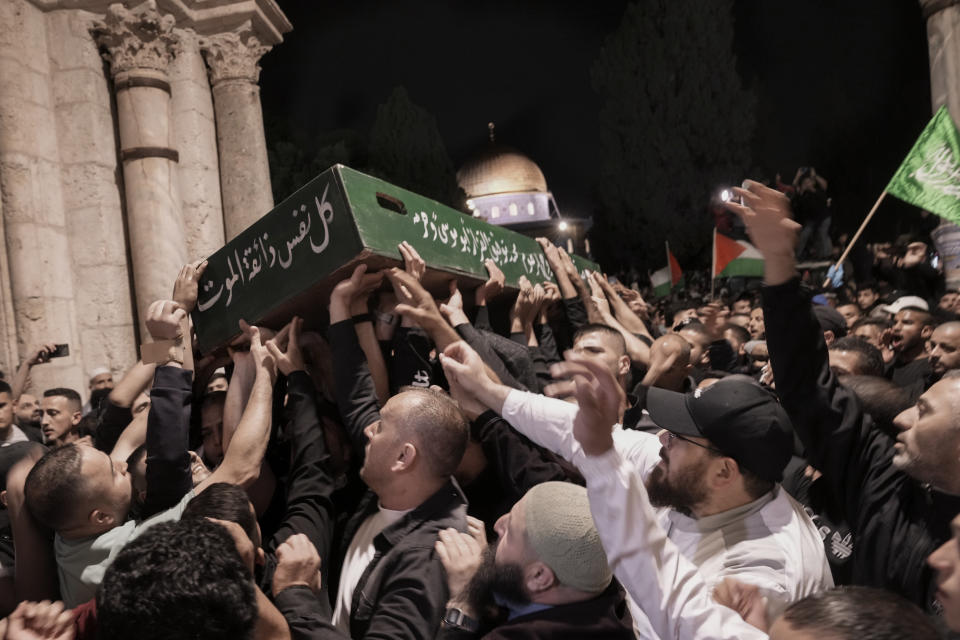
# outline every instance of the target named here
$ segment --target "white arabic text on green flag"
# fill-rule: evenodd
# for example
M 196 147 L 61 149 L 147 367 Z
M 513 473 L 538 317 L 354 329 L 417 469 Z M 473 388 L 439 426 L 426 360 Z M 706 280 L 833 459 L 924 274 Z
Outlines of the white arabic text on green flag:
M 954 223 L 960 224 L 960 136 L 946 107 L 941 107 L 920 135 L 917 141 L 887 186 L 886 191 L 900 199 L 931 212 Z

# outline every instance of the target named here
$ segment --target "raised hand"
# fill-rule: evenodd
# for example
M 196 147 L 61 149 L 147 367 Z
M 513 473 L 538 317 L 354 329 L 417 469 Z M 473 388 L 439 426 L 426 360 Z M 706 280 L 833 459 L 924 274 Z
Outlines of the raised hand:
M 450 296 L 446 303 L 440 304 L 439 309 L 450 324 L 455 327 L 470 322 L 464 311 L 462 294 L 459 290 L 457 281 L 454 278 L 449 284 Z
M 475 302 L 477 306 L 484 306 L 488 300 L 493 298 L 501 293 L 505 285 L 505 277 L 502 271 L 492 259 L 486 259 L 484 263 L 489 275 L 488 280 L 475 291 Z
M 245 321 L 241 320 L 240 323 L 241 328 L 248 337 L 250 342 L 250 356 L 252 357 L 258 376 L 262 373 L 270 376 L 271 381 L 276 380 L 277 364 L 273 357 L 261 341 L 261 330 L 257 327 L 248 325 Z
M 355 268 L 350 277 L 339 282 L 333 289 L 330 296 L 329 312 L 331 324 L 348 319 L 357 301 L 362 301 L 364 305 L 368 296 L 381 285 L 383 277 L 383 272 L 367 273 L 367 264 L 359 264 Z
M 404 262 L 404 270 L 418 281 L 420 281 L 426 270 L 426 263 L 412 245 L 408 242 L 404 241 L 398 247 Z
M 26 362 L 31 365 L 35 365 L 47 362 L 49 360 L 50 356 L 57 348 L 55 343 L 44 343 L 34 348 L 29 352 L 30 354 L 27 358 Z
M 181 322 L 187 317 L 187 311 L 178 303 L 171 300 L 159 300 L 152 303 L 148 309 L 147 316 L 145 322 L 148 331 L 155 341 L 166 340 L 176 340 L 182 338 L 182 331 Z
M 612 433 L 614 425 L 620 421 L 620 414 L 625 402 L 625 393 L 609 369 L 584 356 L 569 351 L 565 356 L 565 361 L 553 365 L 549 371 L 554 378 L 567 379 L 579 406 L 578 414 L 574 421 L 573 433 L 586 455 L 601 455 L 613 447 Z
M 366 264 L 359 264 L 355 268 L 350 277 L 339 282 L 334 288 L 331 294 L 331 304 L 334 298 L 346 301 L 348 306 L 351 301 L 356 297 L 363 295 L 368 295 L 378 287 L 382 281 L 383 277 L 383 272 L 366 273 L 368 268 Z
M 486 385 L 492 382 L 486 374 L 484 364 L 479 354 L 464 341 L 457 341 L 450 345 L 440 354 L 439 358 L 446 377 L 451 386 L 451 392 L 453 392 L 453 385 L 457 385 L 457 390 L 478 396 Z M 452 393 L 455 399 L 461 400 L 456 395 Z
M 183 307 L 189 315 L 194 309 L 197 301 L 199 288 L 199 281 L 208 264 L 204 258 L 191 264 L 187 264 L 182 267 L 174 285 L 172 299 Z
M 791 219 L 791 212 L 789 200 L 786 195 L 752 180 L 744 181 L 744 188 L 733 187 L 734 193 L 742 199 L 743 205 L 732 200 L 724 203 L 724 207 L 742 218 L 752 241 L 765 258 L 765 280 L 768 285 L 782 284 L 793 277 L 795 273 L 795 249 L 798 235 L 801 225 Z
M 612 315 L 611 310 L 611 306 L 603 286 L 601 284 L 602 276 L 596 272 L 588 272 L 587 279 L 591 292 L 591 298 L 601 315 L 605 318 Z
M 722 303 L 716 302 L 712 302 L 704 307 L 703 314 L 701 320 L 703 325 L 710 333 L 714 341 L 723 338 L 723 329 L 729 317 L 730 312 Z
M 423 287 L 417 279 L 410 274 L 397 268 L 393 268 L 386 271 L 386 276 L 393 288 L 399 302 L 395 308 L 395 312 L 411 319 L 425 329 L 432 323 L 445 322 L 432 296 Z
M 289 376 L 292 372 L 305 370 L 305 365 L 300 345 L 300 336 L 303 320 L 296 316 L 279 332 L 276 337 L 266 342 L 265 347 L 276 363 L 277 367 L 285 376 Z M 285 342 L 286 349 L 282 351 Z
M 557 247 L 545 237 L 537 237 L 536 240 L 540 246 L 549 265 L 556 275 L 558 272 L 565 272 Z

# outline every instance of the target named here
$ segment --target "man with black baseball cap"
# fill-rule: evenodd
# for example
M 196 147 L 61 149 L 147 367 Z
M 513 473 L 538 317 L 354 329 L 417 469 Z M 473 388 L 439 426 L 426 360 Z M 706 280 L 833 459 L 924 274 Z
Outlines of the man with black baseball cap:
M 733 375 L 720 380 L 710 387 L 685 394 L 652 388 L 648 394 L 648 410 L 654 422 L 666 430 L 664 447 L 668 455 L 671 442 L 679 439 L 733 459 L 737 464 L 746 484 L 758 493 L 761 488 L 772 489 L 772 484 L 781 480 L 784 467 L 790 459 L 793 447 L 793 438 L 789 418 L 769 392 L 746 375 Z M 656 467 L 647 482 L 657 477 Z
M 778 484 L 794 446 L 788 417 L 770 394 L 746 376 L 728 376 L 710 387 L 685 394 L 654 388 L 648 391 L 649 416 L 665 430 L 658 435 L 624 429 L 617 423 L 619 399 L 612 399 L 608 419 L 612 431 L 603 456 L 593 454 L 576 442 L 578 407 L 567 402 L 505 387 L 487 377 L 475 352 L 460 342 L 446 348 L 441 360 L 454 397 L 462 401 L 475 400 L 500 413 L 519 432 L 577 465 L 584 475 L 591 497 L 595 492 L 592 482 L 602 487 L 605 520 L 599 517 L 593 498 L 590 504 L 609 559 L 623 564 L 623 575 L 631 575 L 630 541 L 635 529 L 632 487 L 645 485 L 651 502 L 659 508 L 659 525 L 686 558 L 694 563 L 710 588 L 729 576 L 758 587 L 768 599 L 768 615 L 775 616 L 791 602 L 833 585 L 821 538 L 805 511 Z M 575 354 L 550 369 L 555 378 L 572 379 L 559 387 L 583 384 L 623 394 L 605 369 Z

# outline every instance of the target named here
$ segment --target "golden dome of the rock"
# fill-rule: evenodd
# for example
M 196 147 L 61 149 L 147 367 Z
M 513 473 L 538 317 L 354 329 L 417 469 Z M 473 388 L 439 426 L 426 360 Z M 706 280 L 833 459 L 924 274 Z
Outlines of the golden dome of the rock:
M 519 192 L 547 192 L 547 183 L 541 170 L 531 159 L 519 152 L 505 147 L 493 145 L 484 152 L 465 163 L 457 173 L 457 181 L 469 198 L 502 193 Z

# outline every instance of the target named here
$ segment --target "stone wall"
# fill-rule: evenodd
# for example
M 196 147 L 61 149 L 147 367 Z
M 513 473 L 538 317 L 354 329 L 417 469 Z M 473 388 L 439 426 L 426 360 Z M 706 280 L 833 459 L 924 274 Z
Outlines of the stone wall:
M 224 244 L 225 229 L 246 226 L 251 210 L 224 213 L 223 201 L 244 198 L 263 214 L 271 202 L 256 77 L 246 77 L 245 100 L 215 105 L 203 42 L 241 39 L 243 57 L 226 60 L 247 70 L 292 27 L 272 0 L 169 0 L 0 0 L 0 353 L 0 367 L 9 377 L 31 348 L 43 342 L 69 343 L 72 355 L 32 369 L 32 390 L 36 392 L 55 385 L 73 387 L 85 395 L 88 371 L 106 365 L 118 376 L 136 360 L 145 306 L 157 296 L 168 297 L 180 262 L 207 256 Z M 247 159 L 235 157 L 237 139 L 253 137 L 257 147 Z M 230 180 L 221 177 L 223 150 L 217 139 L 229 141 Z M 161 47 L 152 41 L 151 29 L 161 24 L 167 35 Z M 236 174 L 250 177 L 235 186 Z M 218 113 L 227 108 L 235 122 Z
M 83 370 L 87 372 L 106 365 L 119 375 L 134 362 L 137 356 L 121 196 L 121 178 L 118 168 L 110 85 L 104 74 L 104 62 L 89 32 L 97 16 L 84 11 L 57 10 L 46 14 L 48 36 L 66 218 L 76 299 L 76 306 Z
M 18 362 L 32 345 L 47 341 L 72 344 L 72 355 L 36 368 L 33 377 L 34 386 L 40 389 L 57 384 L 84 388 L 81 357 L 78 352 L 79 336 L 69 233 L 65 211 L 60 168 L 60 148 L 53 90 L 53 71 L 48 51 L 46 14 L 24 0 L 6 0 L 0 3 L 0 78 L 4 79 L 0 93 L 0 195 L 3 201 L 3 219 L 17 339 Z M 6 361 L 5 370 L 12 370 L 16 362 Z

